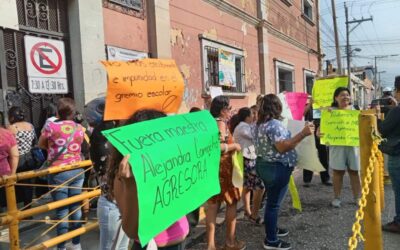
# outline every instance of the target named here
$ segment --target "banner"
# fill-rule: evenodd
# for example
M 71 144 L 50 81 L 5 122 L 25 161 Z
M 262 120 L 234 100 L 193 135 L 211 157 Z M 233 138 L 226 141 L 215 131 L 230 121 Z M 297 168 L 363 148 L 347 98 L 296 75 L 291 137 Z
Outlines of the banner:
M 297 167 L 315 172 L 321 172 L 326 170 L 321 163 L 318 155 L 318 151 L 316 147 L 315 138 L 314 134 L 304 138 L 295 148 L 297 155 Z M 301 121 L 289 120 L 288 123 L 288 130 L 292 133 L 292 137 L 301 132 L 305 125 L 305 121 Z
M 307 93 L 293 92 L 289 92 L 285 93 L 285 98 L 292 115 L 293 120 L 302 120 L 304 116 L 304 111 L 307 103 L 308 95 Z
M 232 53 L 219 49 L 218 53 L 219 65 L 219 85 L 223 86 L 236 87 L 236 74 L 235 59 L 235 55 Z
M 184 88 L 184 82 L 179 70 L 176 65 L 174 60 L 156 59 L 144 59 L 141 60 L 125 62 L 121 61 L 101 61 L 108 73 L 108 84 L 104 120 L 114 120 L 127 119 L 136 111 L 145 108 L 151 108 L 163 111 L 167 113 L 176 113 L 180 106 L 182 99 Z
M 321 144 L 325 145 L 340 146 L 359 146 L 359 117 L 360 111 L 356 110 L 335 110 L 329 111 L 323 109 L 321 119 L 321 126 L 320 128 L 323 135 L 321 138 Z
M 348 85 L 348 78 L 347 76 L 345 77 L 338 77 L 330 79 L 317 79 L 314 84 L 312 92 L 313 104 L 313 108 L 316 109 L 326 107 L 330 107 L 333 101 L 333 96 L 336 89 L 340 87 L 347 87 Z
M 136 181 L 139 207 L 139 227 L 138 232 L 140 243 L 144 246 L 147 242 L 191 211 L 199 207 L 212 196 L 220 192 L 219 176 L 220 150 L 219 132 L 215 120 L 208 111 L 202 111 L 182 115 L 178 115 L 142 122 L 105 131 L 103 133 L 113 146 L 124 155 L 130 154 L 129 162 Z

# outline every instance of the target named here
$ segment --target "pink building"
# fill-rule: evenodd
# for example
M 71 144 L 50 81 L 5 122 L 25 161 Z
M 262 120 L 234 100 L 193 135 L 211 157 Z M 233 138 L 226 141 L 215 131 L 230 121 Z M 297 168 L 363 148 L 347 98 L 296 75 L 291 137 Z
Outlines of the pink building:
M 0 120 L 4 120 L 8 107 L 14 105 L 23 106 L 31 120 L 39 128 L 42 124 L 42 113 L 50 103 L 65 95 L 73 97 L 81 109 L 88 101 L 105 94 L 107 86 L 107 78 L 104 68 L 99 62 L 103 60 L 129 60 L 147 57 L 175 59 L 184 77 L 186 86 L 181 111 L 183 112 L 194 106 L 205 108 L 209 106 L 211 91 L 222 90 L 224 95 L 230 96 L 234 107 L 250 106 L 255 103 L 257 95 L 285 91 L 310 91 L 314 78 L 319 72 L 318 0 L 139 0 L 68 0 L 29 1 L 17 0 L 5 2 L 0 9 L 0 53 L 1 81 L 0 92 Z M 63 53 L 65 72 L 62 77 L 63 91 L 43 90 L 32 92 L 27 67 L 29 61 L 25 49 L 25 37 L 30 41 L 45 40 L 64 47 Z
M 230 96 L 235 107 L 248 106 L 253 105 L 258 94 L 277 93 L 284 91 L 310 92 L 314 78 L 319 72 L 318 0 L 312 0 L 224 0 L 201 0 L 137 1 L 140 8 L 136 9 L 117 4 L 117 0 L 103 0 L 105 40 L 106 46 L 126 49 L 141 56 L 146 52 L 151 57 L 174 58 L 185 80 L 186 87 L 181 112 L 186 111 L 194 106 L 207 107 L 210 100 L 211 89 L 222 88 L 224 95 Z

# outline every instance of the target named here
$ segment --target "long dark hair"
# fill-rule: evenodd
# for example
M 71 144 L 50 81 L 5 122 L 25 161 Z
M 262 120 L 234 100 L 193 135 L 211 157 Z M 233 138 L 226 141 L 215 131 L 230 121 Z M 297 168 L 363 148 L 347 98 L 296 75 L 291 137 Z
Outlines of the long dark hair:
M 274 94 L 268 94 L 263 97 L 258 113 L 258 118 L 257 123 L 258 125 L 266 122 L 272 119 L 276 119 L 281 120 L 283 119 L 281 115 L 282 111 L 282 104 L 279 98 Z
M 347 91 L 349 95 L 351 95 L 350 92 L 350 90 L 346 87 L 340 87 L 336 89 L 334 93 L 332 105 L 331 103 L 332 108 L 333 107 L 338 107 L 338 102 L 336 101 L 336 97 L 338 97 L 339 96 L 341 92 L 346 91 Z
M 214 98 L 211 103 L 210 110 L 211 115 L 215 118 L 218 118 L 221 114 L 222 110 L 229 107 L 229 98 L 225 96 L 218 96 Z
M 240 109 L 236 115 L 232 116 L 229 123 L 230 125 L 230 130 L 232 134 L 239 123 L 245 121 L 247 117 L 251 116 L 251 109 L 246 107 L 244 107 Z
M 113 146 L 110 159 L 108 163 L 108 187 L 111 195 L 114 196 L 113 194 L 113 190 L 114 180 L 118 171 L 120 162 L 121 162 L 124 156 L 116 149 Z M 149 120 L 155 119 L 163 117 L 166 117 L 166 114 L 160 111 L 152 109 L 145 109 L 135 112 L 128 120 L 127 119 L 123 125 L 127 125 L 136 123 Z

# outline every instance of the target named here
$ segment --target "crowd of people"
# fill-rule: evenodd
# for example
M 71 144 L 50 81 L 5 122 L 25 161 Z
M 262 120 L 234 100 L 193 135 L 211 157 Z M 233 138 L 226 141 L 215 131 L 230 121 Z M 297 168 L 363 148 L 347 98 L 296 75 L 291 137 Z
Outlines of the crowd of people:
M 243 107 L 234 113 L 227 96 L 217 96 L 211 101 L 210 112 L 219 128 L 221 156 L 219 171 L 220 193 L 210 198 L 206 203 L 206 231 L 207 249 L 243 250 L 247 247 L 245 241 L 236 237 L 237 204 L 243 199 L 245 218 L 256 225 L 265 225 L 265 236 L 263 242 L 264 249 L 291 249 L 291 244 L 281 239 L 290 233 L 277 222 L 280 206 L 287 192 L 289 180 L 297 161 L 296 147 L 306 136 L 315 135 L 319 158 L 326 171 L 320 173 L 322 183 L 328 186 L 333 185 L 333 195 L 331 205 L 338 209 L 341 205 L 341 195 L 344 173 L 348 172 L 355 204 L 360 197 L 360 168 L 358 147 L 345 146 L 322 146 L 319 139 L 325 135 L 320 130 L 320 115 L 317 110 L 312 110 L 311 99 L 304 111 L 305 126 L 298 134 L 291 134 L 282 122 L 282 104 L 277 95 L 270 94 L 257 98 L 257 104 L 251 107 Z M 49 111 L 48 119 L 37 137 L 33 125 L 26 121 L 23 110 L 19 107 L 10 107 L 8 119 L 11 124 L 6 128 L 0 126 L 0 176 L 9 175 L 38 168 L 66 165 L 76 163 L 84 159 L 91 159 L 102 191 L 96 205 L 100 231 L 100 249 L 127 249 L 131 240 L 133 250 L 146 249 L 179 250 L 185 248 L 185 241 L 190 229 L 190 218 L 193 213 L 178 220 L 143 247 L 138 240 L 138 199 L 136 183 L 129 164 L 129 155 L 124 156 L 111 146 L 101 132 L 119 126 L 165 117 L 166 113 L 151 109 L 136 111 L 127 121 L 103 121 L 104 105 L 104 98 L 97 99 L 88 105 L 84 117 L 90 126 L 86 128 L 82 124 L 82 115 L 77 113 L 74 101 L 70 98 L 62 98 Z M 76 169 L 47 176 L 47 184 L 55 188 L 51 193 L 53 200 L 57 201 L 80 194 L 89 174 L 83 169 Z M 400 141 L 400 109 L 396 102 L 400 99 L 400 77 L 397 77 L 395 88 L 396 98 L 391 98 L 392 109 L 384 121 L 378 121 L 379 130 L 388 140 Z M 389 155 L 388 160 L 389 172 L 392 179 L 396 204 L 396 216 L 392 222 L 384 226 L 384 230 L 400 233 L 400 155 Z M 60 235 L 80 227 L 85 211 L 79 202 L 74 204 L 56 209 L 56 219 L 62 220 L 70 214 L 71 223 L 62 222 L 57 225 L 57 234 Z M 215 236 L 217 214 L 222 203 L 226 203 L 226 234 L 225 245 L 221 248 L 216 245 Z M 338 88 L 332 98 L 332 105 L 328 110 L 352 110 L 350 91 L 346 88 Z M 237 151 L 242 152 L 244 163 L 244 178 L 242 190 L 232 184 L 233 171 L 232 154 Z M 32 187 L 23 186 L 19 188 L 25 208 L 30 208 L 35 193 Z M 47 155 L 47 160 L 38 166 L 31 151 L 37 146 L 44 150 Z M 71 242 L 58 244 L 58 249 L 81 249 L 80 237 L 76 236 Z M 304 187 L 309 187 L 313 173 L 305 170 L 303 174 Z M 258 214 L 264 199 L 265 203 L 263 218 Z M 333 170 L 333 184 L 330 180 L 329 168 Z M 5 205 L 3 189 L 1 204 Z M 198 212 L 194 211 L 194 217 L 198 217 Z M 192 113 L 201 109 L 193 108 Z

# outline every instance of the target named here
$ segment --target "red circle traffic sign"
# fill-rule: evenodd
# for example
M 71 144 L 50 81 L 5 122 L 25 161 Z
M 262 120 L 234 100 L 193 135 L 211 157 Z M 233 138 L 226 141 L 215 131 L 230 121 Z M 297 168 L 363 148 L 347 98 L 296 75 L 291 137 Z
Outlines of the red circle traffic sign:
M 32 47 L 30 54 L 30 58 L 33 65 L 38 71 L 44 74 L 48 74 L 49 75 L 58 72 L 62 65 L 62 56 L 59 50 L 53 45 L 49 43 L 45 42 L 39 42 Z M 42 51 L 40 49 L 42 46 L 51 48 L 56 54 L 57 55 L 58 63 L 55 63 Z M 39 57 L 42 57 L 51 67 L 52 65 L 52 69 L 47 69 L 41 68 L 35 60 L 34 56 L 35 52 L 39 53 Z

